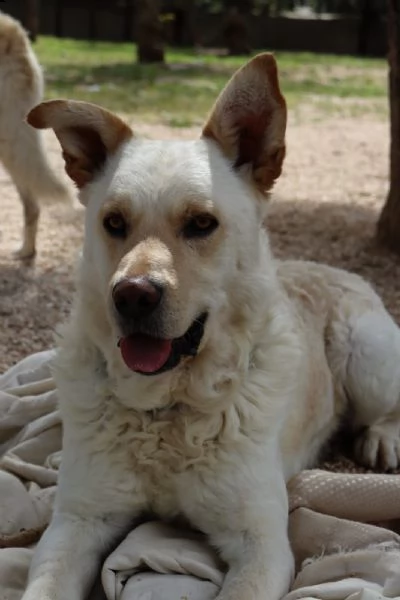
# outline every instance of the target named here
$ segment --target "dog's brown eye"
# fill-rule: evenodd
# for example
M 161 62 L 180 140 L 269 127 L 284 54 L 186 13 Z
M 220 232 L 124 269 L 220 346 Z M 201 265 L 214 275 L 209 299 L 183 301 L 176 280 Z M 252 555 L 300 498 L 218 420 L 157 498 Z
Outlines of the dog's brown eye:
M 105 229 L 111 236 L 116 237 L 125 238 L 127 234 L 127 224 L 125 220 L 121 214 L 117 213 L 112 213 L 103 218 L 103 225 Z
M 205 237 L 211 234 L 217 228 L 219 224 L 217 219 L 213 216 L 208 214 L 202 214 L 191 218 L 184 226 L 183 233 L 186 238 L 196 238 Z

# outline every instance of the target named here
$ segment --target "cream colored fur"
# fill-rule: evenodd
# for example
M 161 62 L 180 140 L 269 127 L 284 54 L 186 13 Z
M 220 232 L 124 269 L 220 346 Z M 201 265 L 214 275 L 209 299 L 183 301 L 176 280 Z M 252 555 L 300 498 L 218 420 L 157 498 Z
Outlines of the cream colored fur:
M 26 33 L 17 21 L 0 11 L 0 159 L 9 173 L 16 187 L 24 209 L 24 238 L 22 248 L 15 254 L 20 258 L 30 258 L 35 252 L 35 245 L 39 214 L 40 212 L 39 199 L 53 199 L 70 200 L 67 188 L 53 173 L 46 157 L 41 133 L 28 126 L 25 121 L 26 113 L 43 98 L 43 75 Z
M 384 469 L 399 465 L 400 332 L 369 285 L 354 275 L 314 263 L 274 261 L 263 224 L 266 201 L 265 195 L 280 172 L 284 154 L 286 108 L 279 89 L 274 58 L 261 54 L 237 73 L 227 87 L 206 124 L 201 139 L 190 142 L 140 141 L 117 117 L 93 105 L 63 101 L 44 103 L 30 112 L 29 121 L 37 127 L 53 127 L 63 147 L 67 171 L 79 187 L 81 201 L 87 206 L 85 240 L 73 313 L 62 333 L 55 371 L 64 425 L 63 458 L 53 521 L 37 547 L 24 600 L 84 600 L 103 555 L 143 512 L 151 511 L 166 519 L 183 517 L 206 534 L 227 564 L 227 575 L 218 600 L 278 600 L 288 589 L 294 568 L 287 535 L 287 480 L 312 463 L 345 414 L 352 414 L 359 458 L 371 466 L 380 461 Z M 120 333 L 110 293 L 120 278 L 140 274 L 162 282 L 166 290 L 157 324 L 163 338 L 181 337 L 201 312 L 210 314 L 197 356 L 186 358 L 174 369 L 149 378 L 131 371 L 123 362 L 117 343 Z M 216 215 L 220 225 L 208 238 L 187 241 L 181 233 L 181 226 L 192 212 Z M 103 227 L 104 216 L 118 212 L 130 224 L 125 239 L 111 238 Z

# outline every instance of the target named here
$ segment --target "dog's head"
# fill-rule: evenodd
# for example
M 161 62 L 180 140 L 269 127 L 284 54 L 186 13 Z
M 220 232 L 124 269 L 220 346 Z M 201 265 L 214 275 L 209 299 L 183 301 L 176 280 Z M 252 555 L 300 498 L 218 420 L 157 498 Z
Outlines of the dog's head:
M 67 172 L 79 189 L 81 202 L 87 206 L 83 267 L 87 285 L 91 290 L 95 304 L 103 306 L 103 317 L 112 333 L 116 350 L 131 370 L 152 376 L 177 367 L 183 357 L 196 356 L 206 330 L 212 330 L 230 306 L 246 303 L 249 277 L 260 265 L 260 240 L 267 192 L 280 174 L 285 151 L 286 105 L 279 88 L 275 59 L 270 54 L 263 54 L 256 57 L 236 73 L 220 95 L 198 141 L 143 141 L 118 117 L 99 107 L 88 103 L 60 100 L 42 103 L 30 112 L 27 122 L 38 128 L 53 128 L 61 144 Z

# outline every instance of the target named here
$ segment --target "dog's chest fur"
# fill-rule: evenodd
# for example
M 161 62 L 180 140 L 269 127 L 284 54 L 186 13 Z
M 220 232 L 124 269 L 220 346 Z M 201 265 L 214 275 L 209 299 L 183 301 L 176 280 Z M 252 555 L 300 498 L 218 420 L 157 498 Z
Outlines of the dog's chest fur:
M 141 504 L 141 510 L 148 511 L 170 517 L 176 516 L 180 511 L 180 498 L 183 475 L 209 472 L 219 461 L 220 446 L 224 444 L 224 415 L 213 416 L 197 414 L 192 408 L 179 405 L 172 408 L 150 411 L 137 411 L 121 405 L 115 397 L 107 396 L 90 414 L 86 414 L 84 426 L 79 428 L 79 441 L 82 445 L 81 453 L 98 457 L 102 467 L 107 463 L 106 473 L 107 485 L 111 487 L 129 502 L 130 497 Z
M 104 490 L 109 490 L 114 503 L 117 496 L 125 507 L 134 501 L 136 510 L 151 511 L 165 517 L 174 517 L 181 513 L 187 486 L 194 488 L 206 480 L 214 480 L 219 472 L 231 472 L 235 464 L 254 454 L 254 448 L 262 446 L 268 435 L 270 412 L 265 408 L 269 403 L 261 394 L 262 383 L 249 377 L 244 385 L 238 386 L 232 383 L 222 396 L 229 398 L 229 402 L 215 403 L 212 410 L 201 412 L 194 407 L 180 402 L 171 407 L 148 411 L 131 408 L 121 403 L 105 381 L 98 387 L 93 397 L 93 382 L 87 381 L 87 395 L 79 384 L 80 392 L 74 396 L 70 381 L 63 380 L 69 389 L 69 401 L 61 403 L 64 418 L 73 434 L 73 441 L 68 445 L 81 462 L 83 456 L 88 458 L 89 467 L 83 470 L 83 476 L 88 473 L 97 481 L 98 493 L 104 497 Z M 71 396 L 89 398 L 90 391 L 94 400 L 85 404 L 71 402 Z M 59 378 L 59 385 L 64 386 Z
M 104 419 L 108 421 L 106 426 L 104 421 L 100 422 L 97 437 L 99 444 L 102 440 L 105 447 L 111 445 L 129 457 L 129 463 L 136 472 L 145 473 L 149 476 L 158 478 L 161 474 L 182 472 L 192 466 L 206 460 L 208 462 L 215 453 L 220 435 L 219 428 L 219 423 L 195 414 L 191 409 L 179 405 L 172 408 L 146 412 L 130 410 L 124 407 L 120 407 L 111 415 L 105 414 Z

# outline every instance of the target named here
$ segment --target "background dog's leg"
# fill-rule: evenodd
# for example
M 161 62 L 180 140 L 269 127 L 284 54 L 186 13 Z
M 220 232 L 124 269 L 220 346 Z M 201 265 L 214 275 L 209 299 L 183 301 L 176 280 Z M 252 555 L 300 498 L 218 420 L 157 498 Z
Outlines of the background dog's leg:
M 345 385 L 354 413 L 355 426 L 362 431 L 356 443 L 356 456 L 364 464 L 372 467 L 379 466 L 385 469 L 395 469 L 400 463 L 400 330 L 386 311 L 382 309 L 368 312 L 360 316 L 351 324 L 350 343 L 350 354 L 348 358 Z
M 33 257 L 35 253 L 36 239 L 38 225 L 38 221 L 40 212 L 39 204 L 35 196 L 30 192 L 17 187 L 20 198 L 23 205 L 24 218 L 23 246 L 17 251 L 14 254 L 16 258 L 25 259 Z
M 110 545 L 120 537 L 128 523 L 127 519 L 115 518 L 110 515 L 83 519 L 77 516 L 69 514 L 56 514 L 35 551 L 30 571 L 28 586 L 22 600 L 84 600 L 93 582 L 100 565 L 103 554 L 109 549 Z

